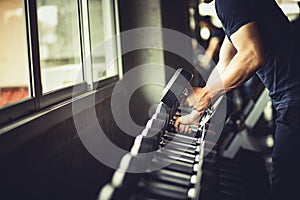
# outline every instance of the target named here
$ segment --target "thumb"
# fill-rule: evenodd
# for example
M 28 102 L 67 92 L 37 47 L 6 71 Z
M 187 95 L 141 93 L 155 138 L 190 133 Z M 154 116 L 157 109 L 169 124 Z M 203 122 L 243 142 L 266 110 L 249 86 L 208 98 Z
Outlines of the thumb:
M 178 117 L 176 121 L 175 122 L 174 126 L 176 131 L 178 131 L 179 125 L 180 124 L 186 124 L 184 125 L 194 124 L 199 122 L 201 117 L 201 112 L 196 111 L 198 110 L 194 110 L 189 114 L 184 116 Z
M 182 119 L 182 117 L 178 117 L 176 120 L 174 125 L 176 132 L 178 132 L 180 123 L 181 123 Z

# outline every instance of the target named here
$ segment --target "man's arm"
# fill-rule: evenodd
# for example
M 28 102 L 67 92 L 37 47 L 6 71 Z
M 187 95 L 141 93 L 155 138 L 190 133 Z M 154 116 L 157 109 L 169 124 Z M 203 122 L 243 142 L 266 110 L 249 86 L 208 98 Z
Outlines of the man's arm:
M 227 37 L 225 37 L 225 38 L 220 49 L 219 56 L 219 60 L 216 66 L 210 75 L 209 80 L 211 79 L 215 79 L 215 76 L 220 76 L 225 70 L 229 64 L 230 62 L 237 52 L 237 51 Z
M 210 76 L 209 79 L 216 80 L 216 79 L 220 80 L 220 74 L 222 74 L 225 70 L 228 65 L 237 52 L 237 51 L 227 37 L 225 37 L 221 46 L 219 53 L 219 60 L 216 66 L 213 71 L 212 71 Z M 180 123 L 183 124 L 194 124 L 198 121 L 199 121 L 203 113 L 204 112 L 198 112 L 195 110 L 189 115 L 187 115 L 183 117 L 179 117 L 176 121 L 174 126 L 178 132 L 179 125 Z M 188 99 L 187 100 L 188 105 L 192 105 L 195 107 L 198 105 L 200 96 L 205 89 L 201 88 L 194 88 L 194 91 L 195 95 L 190 95 Z M 188 126 L 181 126 L 183 130 L 180 131 L 185 132 L 187 133 Z M 210 102 L 210 99 L 207 100 Z M 202 102 L 206 102 L 204 101 L 202 100 Z M 217 78 L 214 77 L 216 76 Z
M 220 39 L 216 37 L 214 37 L 210 40 L 208 48 L 206 49 L 204 59 L 199 62 L 199 65 L 202 66 L 206 67 L 209 63 L 214 55 L 218 50 L 219 49 L 219 60 L 215 68 L 213 68 L 222 71 L 222 68 L 228 65 L 230 61 L 236 53 L 236 50 L 227 37 L 226 36 L 222 43 L 220 49 L 219 48 L 218 46 L 220 45 Z
M 206 108 L 210 105 L 212 101 L 216 99 L 223 94 L 239 86 L 247 80 L 259 67 L 263 65 L 265 61 L 264 57 L 262 44 L 258 30 L 255 22 L 251 22 L 243 26 L 234 33 L 231 37 L 232 44 L 226 37 L 223 43 L 220 52 L 220 59 L 216 67 L 212 72 L 204 88 L 195 88 L 194 92 L 195 102 L 193 106 L 198 112 L 198 116 L 203 114 Z M 179 117 L 175 124 L 176 129 L 181 122 L 186 122 L 188 121 Z
M 208 79 L 206 87 L 199 89 L 199 94 L 196 94 L 198 101 L 197 105 L 195 105 L 196 109 L 200 111 L 204 111 L 210 103 L 210 102 L 218 97 L 223 94 L 233 89 L 238 87 L 242 84 L 261 66 L 265 63 L 262 44 L 258 30 L 255 22 L 251 22 L 243 26 L 231 36 L 232 45 L 226 42 L 222 45 L 222 49 L 220 53 L 220 62 L 217 66 L 217 70 L 214 70 Z M 234 54 L 234 48 L 237 51 Z M 225 51 L 231 51 L 229 52 L 223 52 Z
M 265 64 L 265 60 L 262 43 L 258 30 L 257 26 L 255 22 L 251 22 L 243 26 L 236 32 L 231 36 L 232 43 L 237 50 L 237 53 L 230 62 L 229 65 L 222 75 L 221 80 L 222 78 L 225 88 L 226 92 L 232 89 L 236 88 L 242 84 L 260 67 Z

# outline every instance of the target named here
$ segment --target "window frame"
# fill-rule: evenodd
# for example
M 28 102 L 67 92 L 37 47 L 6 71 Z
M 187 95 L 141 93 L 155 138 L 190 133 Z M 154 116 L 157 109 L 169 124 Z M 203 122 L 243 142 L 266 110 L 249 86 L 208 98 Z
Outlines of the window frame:
M 95 82 L 88 76 L 93 76 L 92 69 L 88 69 L 87 65 L 82 61 L 90 50 L 87 49 L 91 46 L 90 34 L 90 29 L 87 33 L 86 26 L 89 22 L 85 15 L 89 13 L 88 6 L 88 0 L 77 0 L 79 34 L 81 53 L 81 65 L 83 72 L 83 83 L 76 84 L 71 86 L 62 88 L 55 91 L 44 94 L 43 95 L 41 78 L 40 57 L 39 45 L 37 9 L 37 4 L 36 0 L 23 0 L 24 8 L 24 14 L 26 23 L 26 34 L 28 54 L 28 70 L 30 71 L 29 98 L 4 106 L 0 108 L 0 129 L 12 123 L 16 123 L 23 118 L 42 111 L 43 109 L 56 107 L 61 103 L 65 101 L 70 101 L 74 95 L 79 96 L 79 95 L 93 91 L 101 90 L 105 86 L 115 83 L 122 77 L 122 62 L 119 58 L 117 62 L 118 72 L 116 76 L 109 77 Z M 111 26 L 112 30 L 112 34 L 119 34 L 119 22 L 117 0 L 109 1 L 110 9 L 110 13 L 113 20 Z M 121 56 L 120 39 L 117 36 L 116 47 L 116 55 Z M 76 93 L 72 90 L 76 86 Z
M 119 35 L 120 31 L 119 20 L 119 15 L 117 0 L 109 1 L 102 0 L 105 9 L 104 13 L 109 13 L 111 19 L 110 23 L 104 23 L 104 29 L 110 29 L 110 32 L 116 36 L 115 38 L 116 40 L 114 44 L 114 48 L 117 52 L 113 52 L 119 57 L 116 62 L 117 66 L 117 75 L 102 78 L 99 80 L 94 80 L 93 70 L 92 55 L 91 35 L 89 7 L 89 0 L 79 0 L 80 4 L 79 12 L 81 16 L 80 19 L 81 27 L 80 25 L 81 30 L 81 34 L 82 46 L 85 49 L 82 53 L 82 59 L 86 58 L 86 62 L 82 62 L 84 66 L 84 80 L 86 80 L 89 89 L 92 90 L 98 89 L 102 87 L 118 80 L 122 78 L 123 74 L 122 61 L 121 56 L 121 43 Z M 108 38 L 104 38 L 105 41 Z M 110 24 L 110 26 L 107 25 Z

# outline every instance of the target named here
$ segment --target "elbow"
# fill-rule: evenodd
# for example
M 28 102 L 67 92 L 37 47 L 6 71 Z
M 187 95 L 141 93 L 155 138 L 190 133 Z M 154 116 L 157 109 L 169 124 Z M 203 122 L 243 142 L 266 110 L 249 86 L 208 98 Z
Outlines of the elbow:
M 251 62 L 250 66 L 252 66 L 251 68 L 252 70 L 250 71 L 255 71 L 257 70 L 266 63 L 266 61 L 265 57 L 263 53 L 259 51 L 251 51 L 246 55 L 250 62 Z
M 257 47 L 256 45 L 253 49 L 252 47 L 251 50 L 250 49 L 252 55 L 253 55 L 254 62 L 256 66 L 257 69 L 265 64 L 266 61 L 264 53 L 262 49 Z

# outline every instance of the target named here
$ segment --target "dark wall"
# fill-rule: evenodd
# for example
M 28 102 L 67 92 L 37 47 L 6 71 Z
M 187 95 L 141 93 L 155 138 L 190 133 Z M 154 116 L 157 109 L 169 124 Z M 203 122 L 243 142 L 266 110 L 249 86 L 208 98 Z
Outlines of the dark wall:
M 113 171 L 114 170 L 104 165 L 94 158 L 86 149 L 83 145 L 79 137 L 72 117 L 47 131 L 40 133 L 26 142 L 0 157 L 0 189 L 1 187 L 0 199 L 30 199 L 47 200 L 60 199 L 65 200 L 69 199 L 88 200 L 95 200 L 101 187 L 108 182 L 111 178 Z M 107 135 L 115 144 L 124 149 L 129 150 L 133 139 L 121 132 L 117 127 L 113 120 L 110 109 L 110 98 L 103 101 L 96 106 L 96 111 L 99 118 L 99 122 Z M 7 142 L 14 143 L 15 139 L 21 136 L 15 136 L 13 130 L 10 134 L 9 139 L 1 137 Z M 32 133 L 28 131 L 23 133 L 26 137 Z M 36 128 L 32 126 L 32 130 Z M 89 112 L 88 110 L 83 112 Z
M 154 76 L 158 77 L 162 75 L 162 79 L 164 79 L 164 86 L 175 72 L 169 68 L 173 69 L 184 68 L 194 74 L 195 71 L 192 65 L 192 55 L 193 55 L 190 37 L 189 22 L 188 1 L 176 0 L 119 0 L 120 18 L 120 28 L 121 32 L 146 27 L 155 27 L 161 29 L 161 35 L 157 34 L 145 34 L 144 40 L 150 41 L 161 46 L 163 50 L 155 49 L 139 49 L 128 53 L 122 56 L 125 74 L 136 67 L 146 64 L 153 63 L 157 63 L 163 65 L 163 70 L 159 68 L 155 71 L 149 73 L 149 76 Z M 132 97 L 130 104 L 130 111 L 132 119 L 141 126 L 141 125 L 145 124 L 149 117 L 149 110 L 152 105 L 159 103 L 161 92 L 163 88 L 153 88 L 143 86 L 138 89 Z M 167 29 L 184 35 L 187 39 L 183 40 L 170 37 L 170 31 L 164 31 Z M 182 53 L 182 55 L 177 55 L 180 53 L 168 52 L 170 45 Z M 136 79 L 143 79 L 143 75 L 136 75 Z M 149 101 L 149 96 L 153 97 L 153 101 Z M 140 42 L 140 40 L 134 40 L 131 42 Z M 123 41 L 122 48 L 126 48 Z
M 175 0 L 161 0 L 162 18 L 162 23 L 163 27 L 169 29 L 180 32 L 180 33 L 185 35 L 190 38 L 191 32 L 189 26 L 189 15 L 188 11 L 189 5 L 189 1 Z M 184 57 L 169 52 L 165 52 L 165 57 L 164 55 L 166 65 L 176 69 L 179 68 L 184 68 L 193 73 L 194 72 L 194 68 L 192 64 L 192 57 L 193 53 L 192 50 L 191 41 L 184 40 L 170 41 L 168 35 L 164 35 L 164 45 L 167 46 L 175 42 L 177 47 L 178 45 L 184 53 Z M 167 74 L 167 81 L 173 75 L 171 74 Z
M 130 30 L 134 31 L 135 29 L 147 27 L 154 27 L 158 28 L 162 27 L 161 10 L 160 0 L 119 0 L 120 31 L 122 32 Z M 143 85 L 137 89 L 131 97 L 129 108 L 131 116 L 135 123 L 143 127 L 149 118 L 149 110 L 152 105 L 160 102 L 160 96 L 163 86 L 158 87 L 156 84 L 148 84 L 147 85 Z M 123 66 L 124 74 L 135 68 L 152 63 L 158 64 L 162 66 L 164 65 L 164 53 L 162 50 L 153 48 L 141 48 L 122 55 Z M 145 41 L 154 43 L 162 47 L 162 35 L 146 33 L 144 38 L 133 39 L 131 42 L 136 43 L 140 42 L 141 44 Z M 157 70 L 148 71 L 147 76 L 157 77 L 158 81 L 165 82 L 164 70 L 157 66 Z M 138 73 L 134 78 L 139 82 L 143 82 L 145 74 Z M 122 51 L 126 49 L 127 41 L 121 43 L 122 47 Z M 150 96 L 152 100 L 148 97 Z

